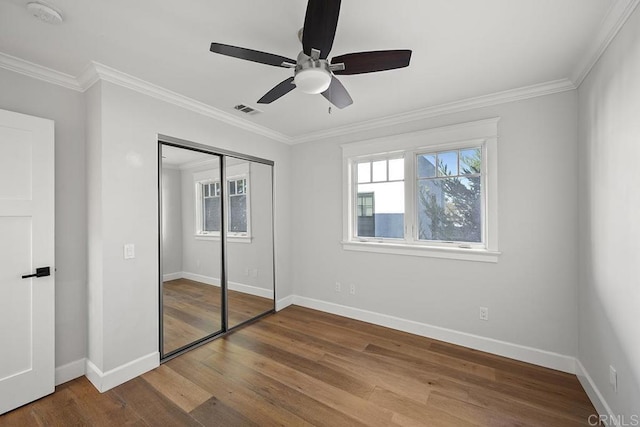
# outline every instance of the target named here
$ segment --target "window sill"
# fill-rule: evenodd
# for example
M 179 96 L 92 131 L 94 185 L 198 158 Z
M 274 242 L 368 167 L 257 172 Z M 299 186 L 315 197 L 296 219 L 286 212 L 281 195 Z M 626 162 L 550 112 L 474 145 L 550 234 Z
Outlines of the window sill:
M 253 237 L 249 236 L 227 236 L 227 242 L 232 243 L 251 243 Z M 195 239 L 198 240 L 209 241 L 207 240 L 214 241 L 220 241 L 220 235 L 213 235 L 195 234 Z
M 478 249 L 451 248 L 427 246 L 412 245 L 397 243 L 378 242 L 342 241 L 343 250 L 380 253 L 449 259 L 480 262 L 497 263 L 501 252 Z

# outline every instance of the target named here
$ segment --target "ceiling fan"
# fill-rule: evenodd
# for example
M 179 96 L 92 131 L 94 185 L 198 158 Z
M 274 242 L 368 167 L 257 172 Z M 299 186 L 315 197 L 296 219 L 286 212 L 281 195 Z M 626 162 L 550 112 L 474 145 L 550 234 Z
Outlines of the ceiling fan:
M 341 0 L 308 0 L 304 24 L 298 35 L 304 48 L 298 55 L 296 60 L 274 54 L 218 43 L 212 43 L 210 48 L 211 52 L 246 60 L 279 67 L 294 69 L 294 76 L 286 79 L 267 92 L 257 103 L 268 104 L 280 98 L 295 88 L 310 94 L 321 94 L 336 107 L 343 108 L 354 103 L 347 91 L 335 75 L 350 75 L 375 72 L 407 67 L 410 61 L 412 50 L 384 50 L 352 53 L 333 57 L 330 62 L 327 58 L 332 47 L 337 26 Z

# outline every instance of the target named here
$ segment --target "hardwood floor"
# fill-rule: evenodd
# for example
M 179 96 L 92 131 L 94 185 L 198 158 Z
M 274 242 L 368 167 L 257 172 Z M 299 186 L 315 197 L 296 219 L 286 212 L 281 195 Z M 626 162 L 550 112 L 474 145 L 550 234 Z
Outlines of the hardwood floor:
M 588 417 L 596 412 L 575 376 L 405 333 L 296 306 L 292 306 L 172 360 L 154 370 L 102 394 L 98 393 L 84 377 L 59 386 L 54 394 L 0 417 L 1 426 L 52 425 L 250 426 L 254 425 L 317 426 L 565 426 L 589 425 Z
M 163 319 L 164 341 L 163 349 L 165 354 L 220 330 L 221 326 L 221 289 L 217 287 L 186 279 L 177 279 L 163 283 Z M 229 327 L 234 326 L 265 312 L 273 309 L 273 300 L 235 291 L 228 291 Z

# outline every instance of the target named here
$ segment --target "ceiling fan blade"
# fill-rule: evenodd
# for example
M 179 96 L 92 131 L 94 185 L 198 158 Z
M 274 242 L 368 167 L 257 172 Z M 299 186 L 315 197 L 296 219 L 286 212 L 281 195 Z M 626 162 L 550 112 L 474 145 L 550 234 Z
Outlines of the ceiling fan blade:
M 309 0 L 308 3 L 305 17 L 302 40 L 303 50 L 306 55 L 311 56 L 311 50 L 314 49 L 320 51 L 320 59 L 326 59 L 332 47 L 338 22 L 338 18 L 340 10 L 341 0 Z
M 290 66 L 282 64 L 291 64 L 295 66 L 296 60 L 277 55 L 245 48 L 228 45 L 217 43 L 211 43 L 210 51 L 216 53 L 237 58 L 264 64 L 287 68 L 291 68 Z
M 277 85 L 268 92 L 259 100 L 257 102 L 261 104 L 268 104 L 278 99 L 297 87 L 293 83 L 294 77 L 290 77 Z
M 332 79 L 329 88 L 324 92 L 322 94 L 327 100 L 337 107 L 341 109 L 345 108 L 353 103 L 352 99 L 347 91 L 341 83 L 336 77 L 332 76 Z
M 387 50 L 383 51 L 360 52 L 342 55 L 332 58 L 331 63 L 333 64 L 344 63 L 346 69 L 333 71 L 337 75 L 349 75 L 366 73 L 382 71 L 406 67 L 409 65 L 412 52 L 411 50 Z

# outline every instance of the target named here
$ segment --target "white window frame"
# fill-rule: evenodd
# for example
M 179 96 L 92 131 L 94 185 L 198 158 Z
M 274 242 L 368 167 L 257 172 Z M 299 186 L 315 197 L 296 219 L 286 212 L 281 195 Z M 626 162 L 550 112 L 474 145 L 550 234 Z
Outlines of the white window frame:
M 208 184 L 220 182 L 220 173 L 219 169 L 212 169 L 193 173 L 195 201 L 195 238 L 198 240 L 220 240 L 220 231 L 203 231 L 203 196 L 202 192 L 203 184 Z M 224 195 L 228 200 L 229 196 L 229 182 L 244 179 L 246 183 L 244 190 L 246 197 L 247 232 L 232 232 L 227 230 L 227 241 L 231 242 L 246 243 L 250 243 L 252 239 L 251 226 L 251 196 L 250 167 L 248 164 L 234 165 L 227 168 L 226 185 L 223 190 Z M 228 227 L 229 204 L 227 202 L 225 212 L 225 223 Z
M 498 250 L 497 152 L 498 131 L 499 117 L 490 119 L 454 125 L 342 145 L 343 159 L 343 249 L 348 250 L 487 262 L 497 262 L 500 254 Z M 482 147 L 482 168 L 481 175 L 482 185 L 483 235 L 481 244 L 460 242 L 445 242 L 418 240 L 417 221 L 417 180 L 416 171 L 417 155 L 421 153 L 429 153 L 473 147 Z M 405 227 L 403 239 L 355 237 L 357 227 L 355 212 L 357 200 L 357 171 L 355 166 L 356 162 L 387 158 L 404 156 L 405 164 L 404 182 L 405 186 Z

